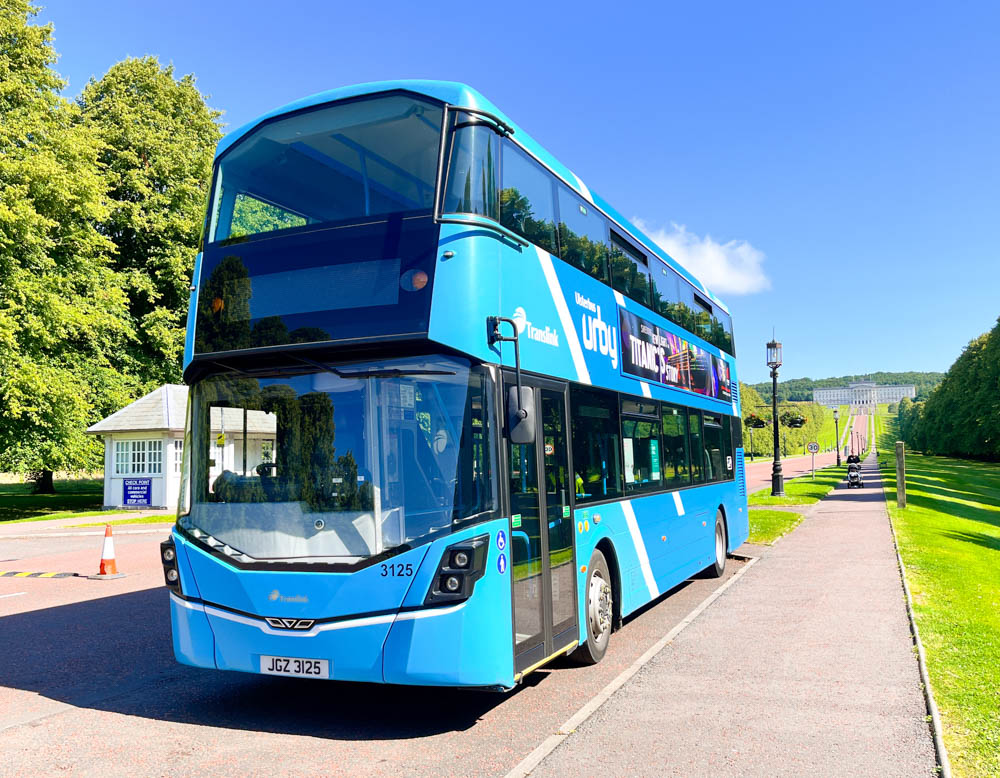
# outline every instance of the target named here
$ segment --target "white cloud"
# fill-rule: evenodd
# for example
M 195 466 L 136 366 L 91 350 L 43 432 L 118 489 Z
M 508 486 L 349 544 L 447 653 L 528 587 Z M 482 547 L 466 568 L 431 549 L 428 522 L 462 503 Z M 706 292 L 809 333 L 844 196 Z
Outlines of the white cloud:
M 721 295 L 749 294 L 770 288 L 770 281 L 763 269 L 765 254 L 746 241 L 731 240 L 725 243 L 719 243 L 706 234 L 703 238 L 687 230 L 685 226 L 672 223 L 670 229 L 651 229 L 640 219 L 634 219 L 635 223 L 672 257 L 698 278 L 710 290 Z

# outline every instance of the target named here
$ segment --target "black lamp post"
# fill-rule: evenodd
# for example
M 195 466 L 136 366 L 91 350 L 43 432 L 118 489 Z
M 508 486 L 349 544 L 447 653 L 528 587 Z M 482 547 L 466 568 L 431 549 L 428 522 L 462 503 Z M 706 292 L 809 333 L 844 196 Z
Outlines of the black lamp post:
M 835 433 L 836 439 L 835 443 L 837 451 L 837 466 L 841 466 L 841 459 L 839 443 L 839 408 L 835 408 L 833 412 L 833 416 L 835 423 Z
M 767 365 L 771 369 L 772 385 L 772 417 L 774 461 L 772 471 L 772 496 L 784 496 L 782 468 L 780 457 L 777 400 L 777 384 L 778 368 L 782 365 L 781 343 L 773 341 L 766 343 L 767 355 Z

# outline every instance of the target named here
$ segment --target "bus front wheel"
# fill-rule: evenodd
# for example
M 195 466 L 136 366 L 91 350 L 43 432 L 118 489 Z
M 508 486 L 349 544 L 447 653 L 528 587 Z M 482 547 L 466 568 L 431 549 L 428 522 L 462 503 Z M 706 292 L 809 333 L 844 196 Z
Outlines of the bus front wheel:
M 595 664 L 603 658 L 607 650 L 612 630 L 614 609 L 612 580 L 607 562 L 602 552 L 595 549 L 590 561 L 587 583 L 584 593 L 586 600 L 587 640 L 573 652 L 573 658 L 584 664 Z

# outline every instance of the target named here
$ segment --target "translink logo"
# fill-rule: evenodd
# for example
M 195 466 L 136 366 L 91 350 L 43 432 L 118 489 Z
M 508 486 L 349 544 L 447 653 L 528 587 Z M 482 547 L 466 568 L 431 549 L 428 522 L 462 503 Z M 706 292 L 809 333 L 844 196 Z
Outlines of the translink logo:
M 518 335 L 524 334 L 527 338 L 550 346 L 559 347 L 559 337 L 557 332 L 546 326 L 544 330 L 534 326 L 527 319 L 525 309 L 521 307 L 516 308 L 512 318 L 517 329 Z

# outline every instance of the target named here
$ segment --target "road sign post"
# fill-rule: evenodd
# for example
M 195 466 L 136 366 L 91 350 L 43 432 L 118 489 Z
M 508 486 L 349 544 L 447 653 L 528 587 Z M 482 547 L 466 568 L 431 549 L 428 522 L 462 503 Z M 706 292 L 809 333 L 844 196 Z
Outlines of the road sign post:
M 807 446 L 807 450 L 811 453 L 812 471 L 812 480 L 815 480 L 815 456 L 819 449 L 820 448 L 818 442 L 810 442 Z

